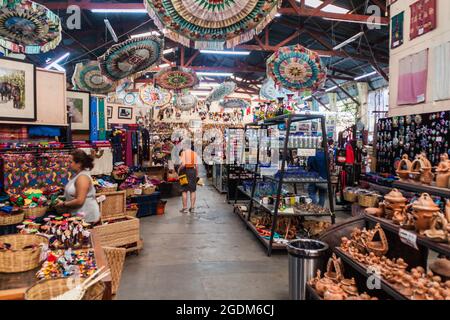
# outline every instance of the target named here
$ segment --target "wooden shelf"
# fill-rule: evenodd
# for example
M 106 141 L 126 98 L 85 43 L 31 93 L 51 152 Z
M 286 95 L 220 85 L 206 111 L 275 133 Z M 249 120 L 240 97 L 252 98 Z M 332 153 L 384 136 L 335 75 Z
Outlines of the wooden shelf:
M 450 199 L 450 189 L 446 188 L 439 188 L 435 186 L 431 186 L 422 184 L 412 181 L 405 182 L 403 181 L 397 181 L 393 182 L 393 188 L 398 188 L 403 190 L 418 193 L 428 193 L 428 194 L 436 196 Z
M 436 252 L 444 255 L 450 257 L 450 244 L 439 243 L 435 242 L 430 239 L 426 237 L 416 233 L 417 235 L 417 244 L 428 248 Z M 367 220 L 375 223 L 379 223 L 382 227 L 385 230 L 398 235 L 401 227 L 393 223 L 391 220 L 380 218 L 365 214 Z

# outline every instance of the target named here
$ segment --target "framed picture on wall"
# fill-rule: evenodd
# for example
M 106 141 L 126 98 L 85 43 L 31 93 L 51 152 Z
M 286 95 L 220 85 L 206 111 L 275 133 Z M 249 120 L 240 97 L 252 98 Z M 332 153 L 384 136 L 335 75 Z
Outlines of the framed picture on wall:
M 20 60 L 8 58 L 0 58 L 0 120 L 23 121 L 35 121 L 37 117 L 36 104 L 36 71 L 34 65 Z
M 119 107 L 118 110 L 118 118 L 121 119 L 127 119 L 129 120 L 133 118 L 133 109 L 128 107 Z
M 113 114 L 113 107 L 111 106 L 107 106 L 107 117 L 108 119 L 112 118 Z
M 72 116 L 72 124 L 71 126 L 72 130 L 90 130 L 90 92 L 68 90 L 66 95 L 67 103 L 67 107 L 69 111 Z

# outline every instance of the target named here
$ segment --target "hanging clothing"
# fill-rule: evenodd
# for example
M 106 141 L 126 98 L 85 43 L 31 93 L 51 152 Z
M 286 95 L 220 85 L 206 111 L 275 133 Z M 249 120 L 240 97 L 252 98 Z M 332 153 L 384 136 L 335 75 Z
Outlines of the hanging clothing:
M 432 49 L 432 60 L 434 73 L 434 77 L 431 79 L 432 83 L 433 93 L 433 101 L 437 101 L 450 99 L 450 66 L 449 62 L 450 58 L 450 42 L 446 42 Z
M 108 148 L 97 148 L 97 152 L 91 148 L 83 148 L 81 149 L 89 155 L 93 155 L 94 159 L 94 168 L 90 172 L 91 175 L 110 175 L 113 169 L 113 154 L 111 148 L 107 147 Z M 98 156 L 94 155 L 98 152 Z
M 428 49 L 421 52 L 408 56 L 400 60 L 399 65 L 398 93 L 397 104 L 400 105 L 416 104 L 425 102 L 426 100 L 427 79 L 428 73 Z
M 355 162 L 355 157 L 353 148 L 351 144 L 352 143 L 347 143 L 346 146 L 346 164 L 348 164 L 353 165 Z
M 72 179 L 68 182 L 65 188 L 65 195 L 66 201 L 70 201 L 76 199 L 76 182 L 79 176 L 87 176 L 91 180 L 91 184 L 88 191 L 84 204 L 79 208 L 71 209 L 70 212 L 73 216 L 84 212 L 84 218 L 87 223 L 94 223 L 100 220 L 100 213 L 99 206 L 96 199 L 96 195 L 95 188 L 93 184 L 90 172 L 86 171 L 81 171 Z

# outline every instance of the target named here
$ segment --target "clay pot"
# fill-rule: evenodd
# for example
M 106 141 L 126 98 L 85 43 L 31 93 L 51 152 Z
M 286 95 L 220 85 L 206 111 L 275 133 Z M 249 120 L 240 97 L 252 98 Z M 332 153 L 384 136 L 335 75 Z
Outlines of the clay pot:
M 434 202 L 429 194 L 425 193 L 424 192 L 418 200 L 414 202 L 412 206 L 413 208 L 413 214 L 415 221 L 415 226 L 417 231 L 422 235 L 426 230 L 430 229 L 433 215 L 439 213 L 440 209 L 438 205 Z
M 346 294 L 343 290 L 339 285 L 333 284 L 335 285 L 329 285 L 324 294 L 324 300 L 345 300 L 346 296 Z
M 406 153 L 402 158 L 397 167 L 396 172 L 400 179 L 401 180 L 406 181 L 404 180 L 408 180 L 410 172 L 411 172 L 412 163 L 409 159 L 408 155 Z
M 384 196 L 384 199 L 388 201 L 391 204 L 397 203 L 406 204 L 407 200 L 399 190 L 394 188 L 389 193 Z
M 449 186 L 450 172 L 450 163 L 449 159 L 448 154 L 444 154 L 442 155 L 441 156 L 441 161 L 438 166 L 436 170 L 436 186 L 442 188 L 448 188 Z
M 447 230 L 447 221 L 444 216 L 440 213 L 436 214 L 434 214 L 432 220 L 431 225 L 429 230 L 425 230 L 424 232 L 425 236 L 426 236 L 432 240 L 438 242 L 447 242 L 448 233 Z
M 324 296 L 324 294 L 328 287 L 335 284 L 331 279 L 327 278 L 320 278 L 316 283 L 315 288 L 318 294 L 322 297 Z
M 431 172 L 432 167 L 431 164 L 427 158 L 425 153 L 421 153 L 423 154 L 418 155 L 416 159 L 412 162 L 410 175 L 409 176 L 414 180 L 419 181 L 425 184 L 430 184 L 433 180 L 433 175 Z

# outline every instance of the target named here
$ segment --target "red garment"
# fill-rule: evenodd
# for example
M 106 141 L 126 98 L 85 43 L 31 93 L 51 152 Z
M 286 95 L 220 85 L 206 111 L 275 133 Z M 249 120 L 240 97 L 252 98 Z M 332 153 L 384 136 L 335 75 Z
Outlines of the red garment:
M 354 150 L 353 149 L 351 143 L 347 143 L 346 148 L 346 163 L 349 164 L 354 164 L 355 162 Z

